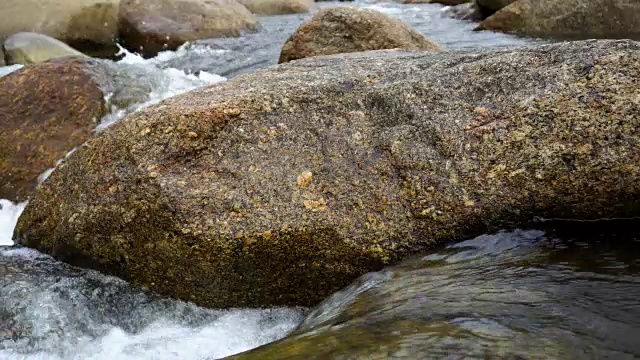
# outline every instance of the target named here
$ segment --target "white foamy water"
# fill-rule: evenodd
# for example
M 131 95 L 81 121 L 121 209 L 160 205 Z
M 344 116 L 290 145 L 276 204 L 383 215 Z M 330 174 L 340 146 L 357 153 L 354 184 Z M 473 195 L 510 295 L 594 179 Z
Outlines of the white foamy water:
M 12 237 L 13 231 L 17 222 L 18 218 L 26 206 L 26 202 L 16 204 L 8 200 L 4 199 L 0 199 L 0 246 L 13 245 Z
M 148 295 L 117 278 L 101 274 L 95 271 L 75 268 L 57 261 L 32 249 L 20 248 L 6 248 L 0 252 L 0 359 L 59 360 L 93 359 L 97 360 L 132 359 L 217 359 L 248 350 L 283 337 L 301 322 L 304 310 L 291 308 L 214 310 L 202 308 L 190 303 Z
M 151 89 L 146 99 L 125 108 L 121 108 L 117 106 L 112 106 L 111 113 L 103 118 L 96 128 L 98 132 L 107 128 L 126 115 L 185 92 L 227 80 L 227 78 L 201 70 L 198 74 L 190 74 L 178 69 L 166 66 L 166 64 L 187 55 L 187 53 L 194 53 L 206 56 L 216 56 L 227 51 L 214 49 L 201 45 L 185 44 L 176 51 L 167 51 L 159 53 L 155 58 L 146 59 L 121 47 L 119 54 L 124 57 L 117 63 L 119 68 L 124 72 L 134 74 L 135 81 L 148 81 Z M 107 103 L 114 98 L 114 94 L 106 94 Z

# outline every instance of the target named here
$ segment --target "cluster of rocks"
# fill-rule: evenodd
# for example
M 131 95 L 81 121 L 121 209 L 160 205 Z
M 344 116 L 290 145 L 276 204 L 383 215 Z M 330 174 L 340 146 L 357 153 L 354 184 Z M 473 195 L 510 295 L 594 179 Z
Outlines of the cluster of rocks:
M 76 49 L 93 56 L 108 56 L 117 52 L 117 43 L 148 56 L 152 56 L 163 50 L 173 50 L 185 42 L 201 39 L 228 36 L 238 36 L 247 31 L 255 31 L 259 24 L 254 14 L 269 15 L 308 12 L 316 8 L 312 0 L 110 0 L 8 0 L 0 2 L 0 43 L 18 32 L 35 32 L 55 38 Z
M 294 33 L 284 45 L 279 64 L 206 89 L 196 90 L 131 115 L 97 136 L 90 136 L 92 127 L 104 112 L 103 93 L 111 81 L 97 61 L 78 55 L 31 65 L 0 79 L 0 128 L 13 142 L 0 144 L 0 197 L 30 201 L 16 227 L 15 240 L 71 263 L 112 273 L 161 294 L 214 307 L 290 305 L 312 305 L 367 271 L 378 269 L 441 242 L 472 237 L 488 231 L 526 224 L 535 217 L 585 219 L 632 216 L 640 214 L 640 44 L 630 40 L 580 41 L 497 51 L 449 52 L 400 21 L 371 10 L 341 7 L 322 9 Z M 251 11 L 264 14 L 298 10 L 298 3 L 237 1 L 173 1 L 171 9 L 163 8 L 163 0 L 123 0 L 119 5 L 115 31 L 135 47 L 139 38 L 151 53 L 190 39 L 193 31 L 218 36 L 234 35 L 255 25 Z M 84 143 L 34 191 L 36 176 L 69 150 Z M 538 11 L 526 0 L 519 0 L 491 14 L 483 24 L 511 12 Z M 624 0 L 593 1 L 617 15 Z M 618 14 L 617 29 L 633 29 L 635 19 Z M 92 2 L 87 14 L 104 13 L 105 8 Z M 170 38 L 157 37 L 159 28 L 172 30 Z M 188 15 L 207 10 L 214 20 Z M 564 5 L 557 5 L 555 16 L 559 16 Z M 191 31 L 183 24 L 197 24 Z

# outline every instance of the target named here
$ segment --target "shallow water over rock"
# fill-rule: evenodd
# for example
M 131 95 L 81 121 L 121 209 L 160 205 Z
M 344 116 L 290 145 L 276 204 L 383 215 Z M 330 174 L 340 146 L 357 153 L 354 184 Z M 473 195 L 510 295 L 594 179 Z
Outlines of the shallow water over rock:
M 286 339 L 239 356 L 238 359 L 436 359 L 440 358 L 517 359 L 633 359 L 640 356 L 640 345 L 637 341 L 640 319 L 640 235 L 636 223 L 623 224 L 617 231 L 602 223 L 582 232 L 575 228 L 549 231 L 519 230 L 483 236 L 455 244 L 380 272 L 367 274 L 347 288 L 331 296 L 310 313 L 293 335 Z M 632 230 L 619 230 L 625 226 Z

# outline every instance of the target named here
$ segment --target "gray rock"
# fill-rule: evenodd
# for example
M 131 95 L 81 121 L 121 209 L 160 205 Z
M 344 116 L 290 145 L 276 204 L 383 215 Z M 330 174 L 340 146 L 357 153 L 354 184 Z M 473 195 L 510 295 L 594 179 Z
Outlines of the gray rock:
M 5 56 L 8 65 L 19 64 L 30 64 L 44 62 L 51 59 L 70 56 L 81 57 L 87 57 L 86 55 L 72 48 L 66 44 L 58 40 L 42 34 L 24 32 L 15 34 L 5 40 L 4 45 Z
M 176 97 L 124 119 L 73 153 L 36 192 L 19 220 L 13 239 L 68 262 L 102 269 L 162 294 L 213 307 L 284 305 L 313 305 L 365 272 L 380 268 L 442 242 L 471 237 L 497 229 L 525 225 L 535 217 L 585 219 L 640 215 L 640 44 L 632 41 L 584 41 L 497 51 L 436 53 L 389 51 L 355 53 L 305 59 L 243 75 L 228 82 Z

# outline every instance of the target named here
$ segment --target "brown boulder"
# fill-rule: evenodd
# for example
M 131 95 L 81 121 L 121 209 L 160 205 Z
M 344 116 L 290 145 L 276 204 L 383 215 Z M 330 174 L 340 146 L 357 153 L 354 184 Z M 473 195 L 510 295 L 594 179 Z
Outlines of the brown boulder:
M 118 25 L 120 39 L 126 47 L 133 51 L 138 52 L 146 56 L 153 56 L 163 50 L 174 50 L 185 42 L 209 38 L 232 36 L 239 36 L 243 30 L 256 30 L 257 22 L 253 14 L 242 5 L 235 0 L 123 0 L 121 4 Z
M 0 43 L 11 35 L 21 32 L 35 32 L 53 37 L 79 50 L 93 55 L 93 52 L 118 51 L 115 42 L 117 35 L 117 17 L 120 0 L 1 0 L 0 5 Z
M 106 109 L 104 95 L 100 87 L 106 75 L 104 69 L 94 61 L 75 58 L 63 58 L 28 66 L 0 78 L 0 133 L 5 134 L 0 145 L 0 198 L 21 201 L 26 200 L 36 187 L 39 174 L 52 167 L 68 152 L 88 139 L 91 135 L 96 123 L 105 113 Z
M 499 11 L 482 22 L 477 30 L 490 30 L 514 33 L 534 37 L 577 40 L 578 39 L 606 38 L 613 39 L 629 39 L 640 40 L 640 1 L 632 0 L 520 0 Z
M 588 41 L 479 52 L 439 52 L 376 51 L 315 57 L 272 67 L 170 99 L 122 120 L 73 153 L 36 192 L 20 218 L 14 236 L 17 241 L 71 263 L 102 269 L 162 294 L 213 307 L 313 305 L 361 275 L 442 242 L 471 237 L 503 228 L 527 225 L 534 217 L 589 219 L 640 216 L 640 44 L 629 41 Z
M 255 14 L 266 15 L 291 14 L 298 13 L 307 13 L 316 7 L 314 0 L 238 0 L 238 2 L 245 6 L 250 11 Z
M 308 21 L 302 24 L 288 39 L 282 49 L 279 61 L 281 63 L 314 56 L 385 49 L 421 50 L 428 51 L 443 51 L 442 47 L 427 39 L 424 35 L 413 29 L 403 21 L 376 11 L 345 6 L 326 8 L 321 10 Z

